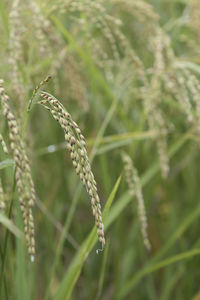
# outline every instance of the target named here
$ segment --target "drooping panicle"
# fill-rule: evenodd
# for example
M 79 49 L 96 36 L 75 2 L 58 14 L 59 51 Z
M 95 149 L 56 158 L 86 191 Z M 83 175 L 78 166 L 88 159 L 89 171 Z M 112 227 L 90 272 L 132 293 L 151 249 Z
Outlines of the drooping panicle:
M 134 166 L 130 156 L 125 153 L 122 153 L 122 157 L 124 164 L 125 171 L 125 175 L 129 190 L 131 196 L 135 196 L 138 202 L 138 213 L 140 221 L 141 227 L 141 231 L 145 247 L 149 250 L 151 249 L 151 245 L 149 239 L 147 229 L 148 225 L 147 220 L 145 206 L 140 181 L 137 170 Z
M 26 242 L 29 254 L 34 257 L 35 252 L 34 225 L 32 212 L 32 208 L 34 204 L 35 200 L 35 191 L 31 173 L 29 161 L 26 152 L 24 143 L 21 137 L 20 130 L 15 117 L 11 110 L 9 103 L 9 98 L 4 89 L 3 85 L 3 80 L 0 80 L 0 95 L 3 112 L 8 124 L 11 153 L 16 166 L 16 170 L 15 174 L 16 182 L 19 198 L 24 224 L 24 229 Z
M 38 103 L 43 106 L 49 111 L 50 111 L 55 120 L 59 123 L 65 134 L 65 139 L 70 155 L 72 162 L 77 174 L 84 185 L 89 195 L 91 201 L 92 211 L 95 218 L 95 222 L 97 229 L 98 238 L 104 249 L 104 245 L 105 247 L 104 227 L 102 219 L 101 206 L 99 197 L 97 191 L 97 185 L 92 172 L 89 161 L 86 149 L 86 145 L 84 136 L 83 136 L 79 127 L 72 119 L 70 114 L 66 111 L 62 104 L 54 97 L 48 93 L 44 92 L 40 92 L 43 100 Z

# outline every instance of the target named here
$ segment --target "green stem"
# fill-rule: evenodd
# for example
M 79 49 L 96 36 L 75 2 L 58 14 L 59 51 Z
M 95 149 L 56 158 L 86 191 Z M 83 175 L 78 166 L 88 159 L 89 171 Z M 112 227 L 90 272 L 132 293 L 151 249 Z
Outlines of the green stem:
M 30 103 L 29 101 L 25 109 L 24 114 L 23 128 L 22 131 L 22 141 L 24 141 L 27 128 L 28 121 L 30 112 L 29 105 L 30 107 Z
M 49 298 L 50 294 L 50 288 L 53 280 L 57 265 L 58 265 L 59 259 L 61 255 L 65 239 L 65 238 L 68 233 L 74 214 L 79 197 L 82 189 L 82 187 L 80 183 L 79 185 L 75 195 L 72 203 L 66 220 L 65 225 L 61 234 L 61 236 L 56 250 L 55 259 L 50 272 L 50 280 L 45 296 L 44 300 L 46 300 Z
M 8 229 L 6 229 L 6 231 L 4 243 L 3 252 L 2 263 L 0 279 L 0 291 L 2 291 L 2 285 L 4 276 L 5 268 L 6 257 L 8 241 L 9 235 L 10 233 Z M 12 192 L 12 196 L 9 210 L 8 217 L 10 220 L 12 211 L 14 201 L 14 197 L 16 185 L 16 181 L 15 176 L 16 169 L 14 169 L 14 176 Z
M 5 292 L 6 300 L 8 300 L 8 296 L 7 285 L 6 278 L 4 278 L 4 286 Z M 1 261 L 3 261 L 3 252 L 0 244 L 0 253 Z

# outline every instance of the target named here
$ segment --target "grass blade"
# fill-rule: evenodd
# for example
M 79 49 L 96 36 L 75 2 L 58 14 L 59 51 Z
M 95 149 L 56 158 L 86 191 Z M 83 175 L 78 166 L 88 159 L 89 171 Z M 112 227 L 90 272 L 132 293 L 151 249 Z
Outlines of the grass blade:
M 4 226 L 13 234 L 17 237 L 19 238 L 23 238 L 23 234 L 21 230 L 15 226 L 15 224 L 9 219 L 4 215 L 0 213 L 0 223 Z
M 139 271 L 128 281 L 126 286 L 123 288 L 122 292 L 123 296 L 132 290 L 135 286 L 143 277 L 145 274 L 146 276 L 146 270 L 153 270 L 155 266 L 161 264 L 159 263 L 155 264 L 158 259 L 159 259 L 164 256 L 164 255 L 174 244 L 181 236 L 190 225 L 199 217 L 200 213 L 200 205 L 194 209 L 181 223 L 177 229 L 171 236 L 168 241 L 163 247 L 146 265 Z
M 192 257 L 200 254 L 200 249 L 195 249 L 188 251 L 175 255 L 157 263 L 151 266 L 148 266 L 141 271 L 143 272 L 138 273 L 131 281 L 127 283 L 121 291 L 119 295 L 118 299 L 124 299 L 125 295 L 131 290 L 132 286 L 136 284 L 139 281 L 145 276 L 160 269 L 177 262 L 187 259 L 192 258 Z
M 14 166 L 14 161 L 10 159 L 7 159 L 0 162 L 0 169 L 4 169 L 5 168 Z
M 83 243 L 79 250 L 75 256 L 64 277 L 58 288 L 57 292 L 54 298 L 55 300 L 70 299 L 73 289 L 82 269 L 83 265 L 89 254 L 93 248 L 97 240 L 96 230 L 95 226 L 88 237 Z M 103 216 L 104 220 L 107 216 L 110 208 L 112 204 L 119 186 L 121 178 L 121 176 L 120 176 L 117 181 L 109 197 L 104 209 Z
M 103 287 L 104 280 L 105 276 L 106 267 L 108 256 L 110 242 L 110 238 L 107 242 L 107 246 L 104 253 L 103 261 L 101 269 L 99 281 L 98 285 L 98 289 L 96 297 L 96 300 L 100 299 Z

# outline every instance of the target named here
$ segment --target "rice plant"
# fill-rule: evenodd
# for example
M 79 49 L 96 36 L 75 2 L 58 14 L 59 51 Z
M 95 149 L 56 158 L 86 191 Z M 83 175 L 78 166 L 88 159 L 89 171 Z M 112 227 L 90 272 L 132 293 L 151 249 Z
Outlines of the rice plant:
M 0 299 L 30 300 L 35 299 L 55 300 L 74 299 L 200 299 L 198 262 L 199 264 L 200 244 L 198 233 L 200 212 L 199 195 L 200 166 L 199 158 L 200 108 L 200 68 L 199 49 L 200 37 L 199 30 L 200 4 L 198 0 L 185 1 L 133 0 L 78 0 L 50 1 L 0 0 L 0 205 Z

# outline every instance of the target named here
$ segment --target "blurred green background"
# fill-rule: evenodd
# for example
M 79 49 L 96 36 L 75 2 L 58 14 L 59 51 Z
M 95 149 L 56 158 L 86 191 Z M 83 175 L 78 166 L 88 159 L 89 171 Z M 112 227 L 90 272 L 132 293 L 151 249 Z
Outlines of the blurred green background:
M 23 238 L 16 237 L 16 229 L 24 230 L 17 192 L 13 192 L 13 165 L 2 164 L 4 160 L 13 158 L 1 152 L 1 175 L 7 207 L 1 214 L 0 247 L 1 252 L 0 299 L 16 299 L 20 300 L 39 299 L 106 299 L 181 299 L 200 299 L 199 278 L 200 248 L 199 229 L 200 205 L 199 201 L 200 163 L 199 159 L 200 97 L 200 1 L 160 0 L 60 1 L 50 0 L 46 1 L 0 0 L 0 78 L 4 79 L 4 85 L 9 96 L 12 109 L 23 128 L 27 113 L 27 104 L 34 89 L 48 74 L 53 77 L 43 89 L 51 93 L 63 104 L 81 129 L 85 138 L 104 213 L 106 248 L 97 255 L 95 250 L 99 248 L 89 198 L 74 170 L 64 142 L 64 134 L 51 115 L 35 102 L 29 114 L 26 132 L 27 151 L 30 159 L 33 178 L 38 199 L 34 208 L 36 251 L 35 262 L 31 264 Z M 129 154 L 138 172 L 142 188 L 148 222 L 148 233 L 152 248 L 148 253 L 144 247 L 139 220 L 137 198 L 130 195 L 125 177 L 124 166 L 121 156 L 121 150 Z M 1 111 L 0 125 L 2 134 L 9 146 L 8 129 Z M 11 218 L 9 212 L 11 199 L 14 199 Z M 6 219 L 11 219 L 12 234 Z

